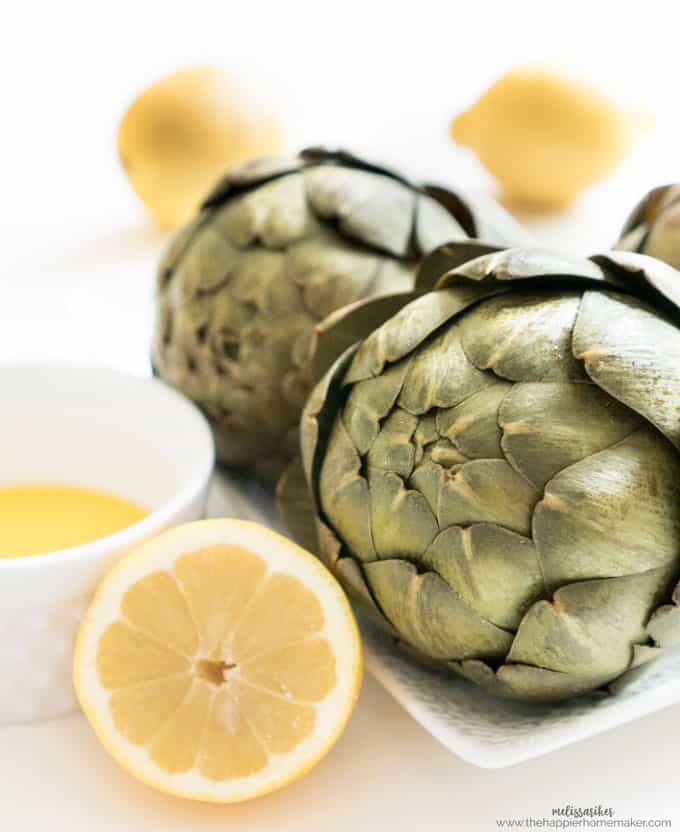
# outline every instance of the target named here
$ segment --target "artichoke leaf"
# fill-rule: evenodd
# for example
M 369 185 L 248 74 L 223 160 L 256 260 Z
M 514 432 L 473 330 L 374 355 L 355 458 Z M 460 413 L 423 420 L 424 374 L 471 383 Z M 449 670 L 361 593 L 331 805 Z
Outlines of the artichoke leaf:
M 475 657 L 496 660 L 505 655 L 512 641 L 511 634 L 483 620 L 456 595 L 443 579 L 433 573 L 418 574 L 413 564 L 400 560 L 382 560 L 363 565 L 367 580 L 381 608 L 398 633 L 415 648 L 430 658 L 451 660 Z
M 409 361 L 405 360 L 389 367 L 379 378 L 365 380 L 351 386 L 342 414 L 346 428 L 359 453 L 363 455 L 367 453 L 378 436 L 382 422 L 390 413 L 402 388 L 404 379 L 408 371 Z
M 297 458 L 286 467 L 278 480 L 276 488 L 276 496 L 277 508 L 294 539 L 304 548 L 312 553 L 319 554 L 320 549 L 314 501 L 305 476 L 301 460 Z
M 364 171 L 345 167 L 313 166 L 304 170 L 303 175 L 308 200 L 315 213 L 324 220 L 335 219 L 342 234 L 350 238 L 365 243 L 395 256 L 404 258 L 415 255 L 411 250 L 412 229 L 415 216 L 416 190 L 402 182 L 380 173 L 372 176 L 366 176 Z
M 350 557 L 340 557 L 335 563 L 335 573 L 351 600 L 359 603 L 362 611 L 366 612 L 372 621 L 377 624 L 392 637 L 398 638 L 398 633 L 379 607 L 376 602 L 358 563 Z
M 441 480 L 441 493 L 436 501 L 438 508 L 437 518 L 440 528 L 457 525 L 469 525 L 475 523 L 494 523 L 524 536 L 530 536 L 532 513 L 541 495 L 504 460 L 473 460 L 463 464 Z M 417 483 L 417 469 L 411 480 Z
M 447 437 L 441 437 L 437 427 L 437 411 L 433 410 L 418 419 L 418 423 L 413 437 L 416 451 L 415 460 L 417 467 L 429 461 L 445 469 L 450 469 L 469 460 Z
M 676 184 L 654 188 L 639 202 L 625 223 L 614 249 L 620 251 L 638 252 L 665 262 L 677 269 L 680 265 L 680 236 L 678 232 L 680 221 L 680 185 Z M 645 277 L 651 284 L 656 284 L 655 276 L 656 266 L 649 263 L 644 266 Z M 666 286 L 676 295 L 664 293 L 669 297 L 674 297 L 675 306 L 679 306 L 678 297 L 679 290 L 677 278 Z
M 185 301 L 201 295 L 214 292 L 227 284 L 232 277 L 242 256 L 241 252 L 226 239 L 214 225 L 207 225 L 198 230 L 192 240 L 192 245 L 188 247 L 177 266 L 176 271 L 181 287 L 181 297 Z
M 401 292 L 407 292 L 413 290 L 414 276 L 414 268 L 412 264 L 390 258 L 382 258 L 379 263 L 378 269 L 372 286 L 370 290 L 373 295 L 381 296 L 388 293 Z
M 663 648 L 653 646 L 646 644 L 635 644 L 633 647 L 633 656 L 630 667 L 630 670 L 634 670 L 640 668 L 659 657 L 663 649 Z
M 417 454 L 417 458 L 422 462 L 430 461 L 440 467 L 445 471 L 449 471 L 466 462 L 471 461 L 459 449 L 446 438 L 441 438 L 423 448 Z M 416 433 L 416 442 L 418 441 L 418 437 Z
M 545 596 L 544 582 L 535 547 L 530 539 L 496 525 L 482 523 L 464 527 L 452 526 L 442 531 L 433 541 L 418 561 L 418 567 L 438 573 L 460 597 L 484 619 L 507 630 L 516 630 L 524 614 L 537 599 Z
M 315 321 L 319 321 L 336 310 L 361 299 L 370 293 L 378 274 L 381 263 L 380 257 L 373 252 L 358 250 L 345 242 L 334 232 L 328 232 L 294 243 L 286 250 L 284 267 L 285 275 L 300 288 L 304 307 Z M 395 289 L 410 287 L 398 285 Z
M 370 618 L 390 634 L 396 635 L 396 632 L 377 605 L 373 596 L 367 584 L 360 566 L 352 557 L 346 556 L 342 544 L 332 530 L 323 522 L 319 520 L 317 525 L 321 559 L 340 582 L 351 600 L 359 603 L 362 609 L 369 614 Z
M 317 381 L 338 356 L 350 346 L 362 340 L 379 326 L 395 314 L 408 303 L 419 295 L 415 292 L 399 292 L 358 301 L 340 308 L 317 324 L 312 335 L 309 352 L 310 356 L 311 377 Z
M 642 298 L 678 324 L 680 320 L 680 281 L 677 269 L 679 245 L 675 239 L 675 234 L 669 234 L 665 242 L 667 247 L 653 256 L 647 248 L 645 254 L 629 252 L 609 252 L 605 254 L 595 255 L 591 259 L 599 264 L 612 275 L 627 293 Z
M 276 179 L 299 171 L 305 164 L 301 156 L 280 157 L 276 156 L 267 156 L 243 163 L 232 168 L 215 186 L 205 199 L 202 205 L 203 212 L 209 209 L 214 209 L 231 199 Z
M 636 252 L 641 252 L 649 230 L 646 226 L 640 226 L 631 230 L 621 236 L 617 244 L 614 248 L 620 250 Z
M 663 653 L 663 648 L 646 645 L 633 645 L 633 657 L 629 669 L 608 684 L 608 688 L 609 692 L 616 695 L 624 691 L 644 675 L 647 665 L 657 659 Z
M 366 456 L 366 464 L 369 469 L 378 469 L 389 472 L 393 472 L 403 479 L 407 479 L 413 470 L 417 451 L 414 438 L 419 422 L 418 418 L 399 408 L 394 408 L 381 424 L 380 429 Z
M 584 296 L 574 333 L 574 354 L 585 362 L 586 373 L 602 388 L 655 425 L 680 450 L 680 330 L 664 320 L 637 300 L 600 293 L 588 292 Z M 609 324 L 612 320 L 618 321 L 614 328 Z
M 493 294 L 487 288 L 471 285 L 445 291 L 429 292 L 414 299 L 364 339 L 346 376 L 346 382 L 351 383 L 379 376 L 387 364 L 396 362 L 408 355 L 438 328 L 481 299 Z
M 426 446 L 436 442 L 440 437 L 437 429 L 436 412 L 432 411 L 424 415 L 417 419 L 417 427 L 414 434 L 414 439 L 421 455 Z
M 416 290 L 433 290 L 448 273 L 460 267 L 471 260 L 504 250 L 498 246 L 482 243 L 475 240 L 457 240 L 453 242 L 447 242 L 430 251 L 421 262 L 417 272 L 415 286 Z
M 383 175 L 403 184 L 409 184 L 405 178 L 395 170 L 365 160 L 344 149 L 338 148 L 329 148 L 318 145 L 305 147 L 300 153 L 301 158 L 310 164 L 340 165 L 347 168 Z
M 528 383 L 514 384 L 500 405 L 498 421 L 502 434 L 501 444 L 505 457 L 515 470 L 541 491 L 551 478 L 567 467 L 622 440 L 642 423 L 639 416 L 613 399 L 593 384 L 556 382 Z
M 533 247 L 508 248 L 470 261 L 458 267 L 442 278 L 439 285 L 443 288 L 462 278 L 478 282 L 483 281 L 492 283 L 496 282 L 531 281 L 533 287 L 540 287 L 543 283 L 546 288 L 555 284 L 556 280 L 563 278 L 570 283 L 577 284 L 591 281 L 600 282 L 607 281 L 608 277 L 597 264 L 585 258 L 557 254 L 549 250 Z
M 656 646 L 663 648 L 680 643 L 680 583 L 675 588 L 672 597 L 672 603 L 663 605 L 654 611 L 647 625 L 647 631 Z
M 580 295 L 576 293 L 550 293 L 528 294 L 516 292 L 511 295 L 502 295 L 488 300 L 460 319 L 463 348 L 470 361 L 479 369 L 489 369 L 502 378 L 514 381 L 535 381 L 583 379 L 585 375 L 582 365 L 572 355 L 572 332 L 580 302 Z
M 323 377 L 312 390 L 303 409 L 300 424 L 300 449 L 303 468 L 317 511 L 321 510 L 318 491 L 318 479 L 320 466 L 336 416 L 337 409 L 342 399 L 342 381 L 347 367 L 351 361 L 356 348 L 351 346 L 334 362 Z
M 213 226 L 230 241 L 242 248 L 257 242 L 269 249 L 279 249 L 310 234 L 319 226 L 307 204 L 304 186 L 300 176 L 283 176 L 266 183 L 246 194 L 239 200 L 231 201 L 215 213 Z
M 680 186 L 676 185 L 672 186 L 665 185 L 652 188 L 635 207 L 625 222 L 622 231 L 622 235 L 626 235 L 638 226 L 648 226 L 655 218 L 659 214 L 676 200 L 680 198 Z
M 322 520 L 317 517 L 316 526 L 319 548 L 319 557 L 327 567 L 331 571 L 335 573 L 337 564 L 341 557 L 343 552 L 343 545 L 331 527 Z
M 281 252 L 258 248 L 238 260 L 229 287 L 227 303 L 240 303 L 251 306 L 251 317 L 255 310 L 266 315 L 269 321 L 274 322 L 278 319 L 290 315 L 304 315 L 312 326 L 314 322 L 305 308 L 301 291 L 296 285 L 284 279 L 285 257 Z
M 437 411 L 436 420 L 439 433 L 446 438 L 468 458 L 503 459 L 503 452 L 501 448 L 501 429 L 499 425 L 499 416 L 501 405 L 513 385 L 500 379 L 493 379 L 491 384 L 474 393 L 455 406 Z
M 168 286 L 178 265 L 199 231 L 206 224 L 207 218 L 205 214 L 199 214 L 172 236 L 161 257 L 157 271 L 156 285 L 158 292 L 163 292 Z
M 470 238 L 449 211 L 436 201 L 427 196 L 422 196 L 417 199 L 416 208 L 417 213 L 416 217 L 415 236 L 416 247 L 419 252 L 432 252 L 439 247 L 447 248 L 444 244 L 457 240 L 465 241 Z M 416 288 L 432 288 L 437 279 L 448 269 L 442 262 L 443 267 L 434 277 L 434 281 L 428 285 L 423 282 L 424 278 L 419 268 Z
M 331 431 L 328 450 L 323 460 L 319 476 L 319 502 L 323 514 L 333 520 L 333 525 L 342 540 L 356 556 L 362 560 L 374 560 L 377 556 L 373 541 L 371 526 L 371 505 L 373 498 L 369 491 L 368 484 L 362 473 L 362 462 L 352 441 L 349 436 L 341 419 L 337 419 Z
M 304 315 L 292 315 L 267 322 L 259 318 L 245 325 L 241 331 L 238 353 L 238 361 L 231 367 L 235 378 L 239 378 L 255 397 L 277 394 L 284 374 L 290 369 L 297 370 L 290 357 L 298 338 L 305 337 L 310 325 L 309 319 Z M 267 355 L 267 362 L 261 361 L 263 346 Z M 267 382 L 267 390 L 258 389 Z
M 463 198 L 458 194 L 438 185 L 426 184 L 423 188 L 423 192 L 440 205 L 455 219 L 467 237 L 479 239 L 481 235 L 481 224 L 476 220 L 471 202 Z M 516 228 L 519 234 L 523 235 L 521 228 L 518 223 Z M 498 239 L 497 242 L 504 245 L 509 241 Z M 509 216 L 502 211 L 504 219 L 509 220 Z M 519 239 L 515 238 L 513 242 L 518 243 Z M 514 225 L 512 219 L 509 223 Z
M 408 482 L 409 487 L 419 492 L 427 502 L 434 517 L 439 517 L 439 511 L 440 501 L 444 492 L 444 484 L 448 475 L 447 469 L 432 459 L 428 453 L 417 466 Z
M 219 293 L 217 296 L 196 298 L 192 304 L 182 304 L 173 308 L 165 306 L 162 314 L 168 317 L 160 328 L 166 341 L 158 351 L 161 360 L 166 349 L 181 350 L 185 357 L 185 362 L 172 361 L 168 362 L 175 371 L 183 364 L 188 364 L 188 356 L 195 358 L 199 352 L 209 353 L 214 346 L 215 318 L 222 306 L 222 297 Z
M 468 237 L 503 246 L 532 245 L 531 235 L 510 215 L 506 212 L 492 199 L 482 192 L 476 192 L 473 197 L 453 192 L 438 185 L 427 184 L 423 186 L 423 191 L 446 208 L 456 219 Z
M 598 678 L 592 676 L 559 672 L 521 664 L 503 664 L 495 671 L 482 661 L 471 659 L 453 663 L 449 665 L 454 672 L 495 695 L 505 698 L 536 702 L 552 702 L 585 694 L 607 683 L 609 676 Z
M 633 657 L 633 646 L 647 641 L 645 626 L 650 613 L 658 604 L 667 590 L 671 574 L 667 566 L 636 575 L 598 580 L 580 581 L 563 586 L 555 592 L 552 601 L 538 601 L 529 610 L 522 621 L 508 656 L 509 662 L 536 666 L 565 673 L 614 678 L 630 667 Z
M 439 529 L 436 519 L 426 499 L 419 491 L 407 488 L 402 478 L 392 472 L 368 468 L 368 489 L 370 504 L 372 537 L 377 557 L 384 560 L 402 556 L 409 560 L 417 560 L 438 533 Z
M 593 455 L 563 470 L 546 485 L 544 497 L 534 512 L 533 534 L 549 588 L 571 581 L 632 575 L 676 563 L 680 538 L 680 460 L 676 452 L 657 431 L 648 426 L 644 426 L 616 445 Z
M 478 369 L 469 361 L 463 349 L 460 328 L 455 322 L 435 336 L 411 357 L 409 365 L 398 400 L 399 406 L 416 415 L 422 415 L 436 407 L 441 408 L 453 407 L 474 394 L 494 383 L 493 376 Z
M 676 195 L 676 201 L 667 207 L 653 223 L 645 240 L 643 253 L 656 259 L 664 262 L 677 269 L 680 264 L 680 238 L 677 232 L 680 221 L 680 201 Z M 678 297 L 677 278 L 671 279 L 672 272 L 665 270 L 670 280 L 664 282 L 664 288 L 675 289 L 674 299 L 677 304 Z

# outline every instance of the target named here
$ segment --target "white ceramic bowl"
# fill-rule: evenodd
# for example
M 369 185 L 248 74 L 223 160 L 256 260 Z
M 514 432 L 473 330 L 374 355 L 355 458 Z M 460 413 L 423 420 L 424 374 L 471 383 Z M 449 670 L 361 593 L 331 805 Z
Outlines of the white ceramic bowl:
M 79 622 L 100 577 L 126 550 L 167 527 L 202 517 L 214 459 L 212 434 L 204 417 L 193 404 L 158 380 L 139 378 L 99 367 L 43 364 L 0 365 L 0 485 L 27 483 L 59 483 L 101 489 L 138 502 L 150 510 L 143 520 L 115 534 L 84 545 L 30 557 L 0 559 L 0 722 L 32 721 L 62 715 L 78 708 L 71 681 L 72 648 Z

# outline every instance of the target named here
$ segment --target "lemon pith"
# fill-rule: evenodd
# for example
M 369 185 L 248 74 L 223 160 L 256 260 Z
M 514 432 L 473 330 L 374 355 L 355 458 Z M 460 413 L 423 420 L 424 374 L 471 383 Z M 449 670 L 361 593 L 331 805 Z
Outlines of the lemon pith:
M 81 628 L 76 649 L 74 679 L 81 705 L 104 745 L 126 769 L 152 786 L 186 797 L 224 802 L 242 800 L 273 790 L 303 774 L 330 748 L 345 724 L 359 691 L 361 659 L 356 625 L 341 589 L 315 558 L 262 526 L 236 521 L 205 521 L 180 527 L 143 546 L 120 563 L 102 583 Z

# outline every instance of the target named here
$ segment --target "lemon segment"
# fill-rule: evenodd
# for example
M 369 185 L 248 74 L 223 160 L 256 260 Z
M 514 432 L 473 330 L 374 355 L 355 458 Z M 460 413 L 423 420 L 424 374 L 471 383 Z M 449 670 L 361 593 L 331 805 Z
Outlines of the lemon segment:
M 140 547 L 120 562 L 102 582 L 82 624 L 75 652 L 74 680 L 81 706 L 102 742 L 124 768 L 148 784 L 177 796 L 220 802 L 241 801 L 273 790 L 302 775 L 328 751 L 343 729 L 357 698 L 361 677 L 361 648 L 355 619 L 338 583 L 313 556 L 262 526 L 234 520 L 210 520 L 181 526 Z

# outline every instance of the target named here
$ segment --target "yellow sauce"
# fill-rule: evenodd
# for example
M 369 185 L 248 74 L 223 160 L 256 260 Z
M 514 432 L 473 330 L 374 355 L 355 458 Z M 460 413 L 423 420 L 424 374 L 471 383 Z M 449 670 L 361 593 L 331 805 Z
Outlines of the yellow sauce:
M 0 487 L 0 558 L 20 557 L 51 552 L 86 543 L 115 533 L 139 521 L 148 514 L 147 509 L 126 499 L 98 490 L 53 484 L 23 484 L 9 487 Z

